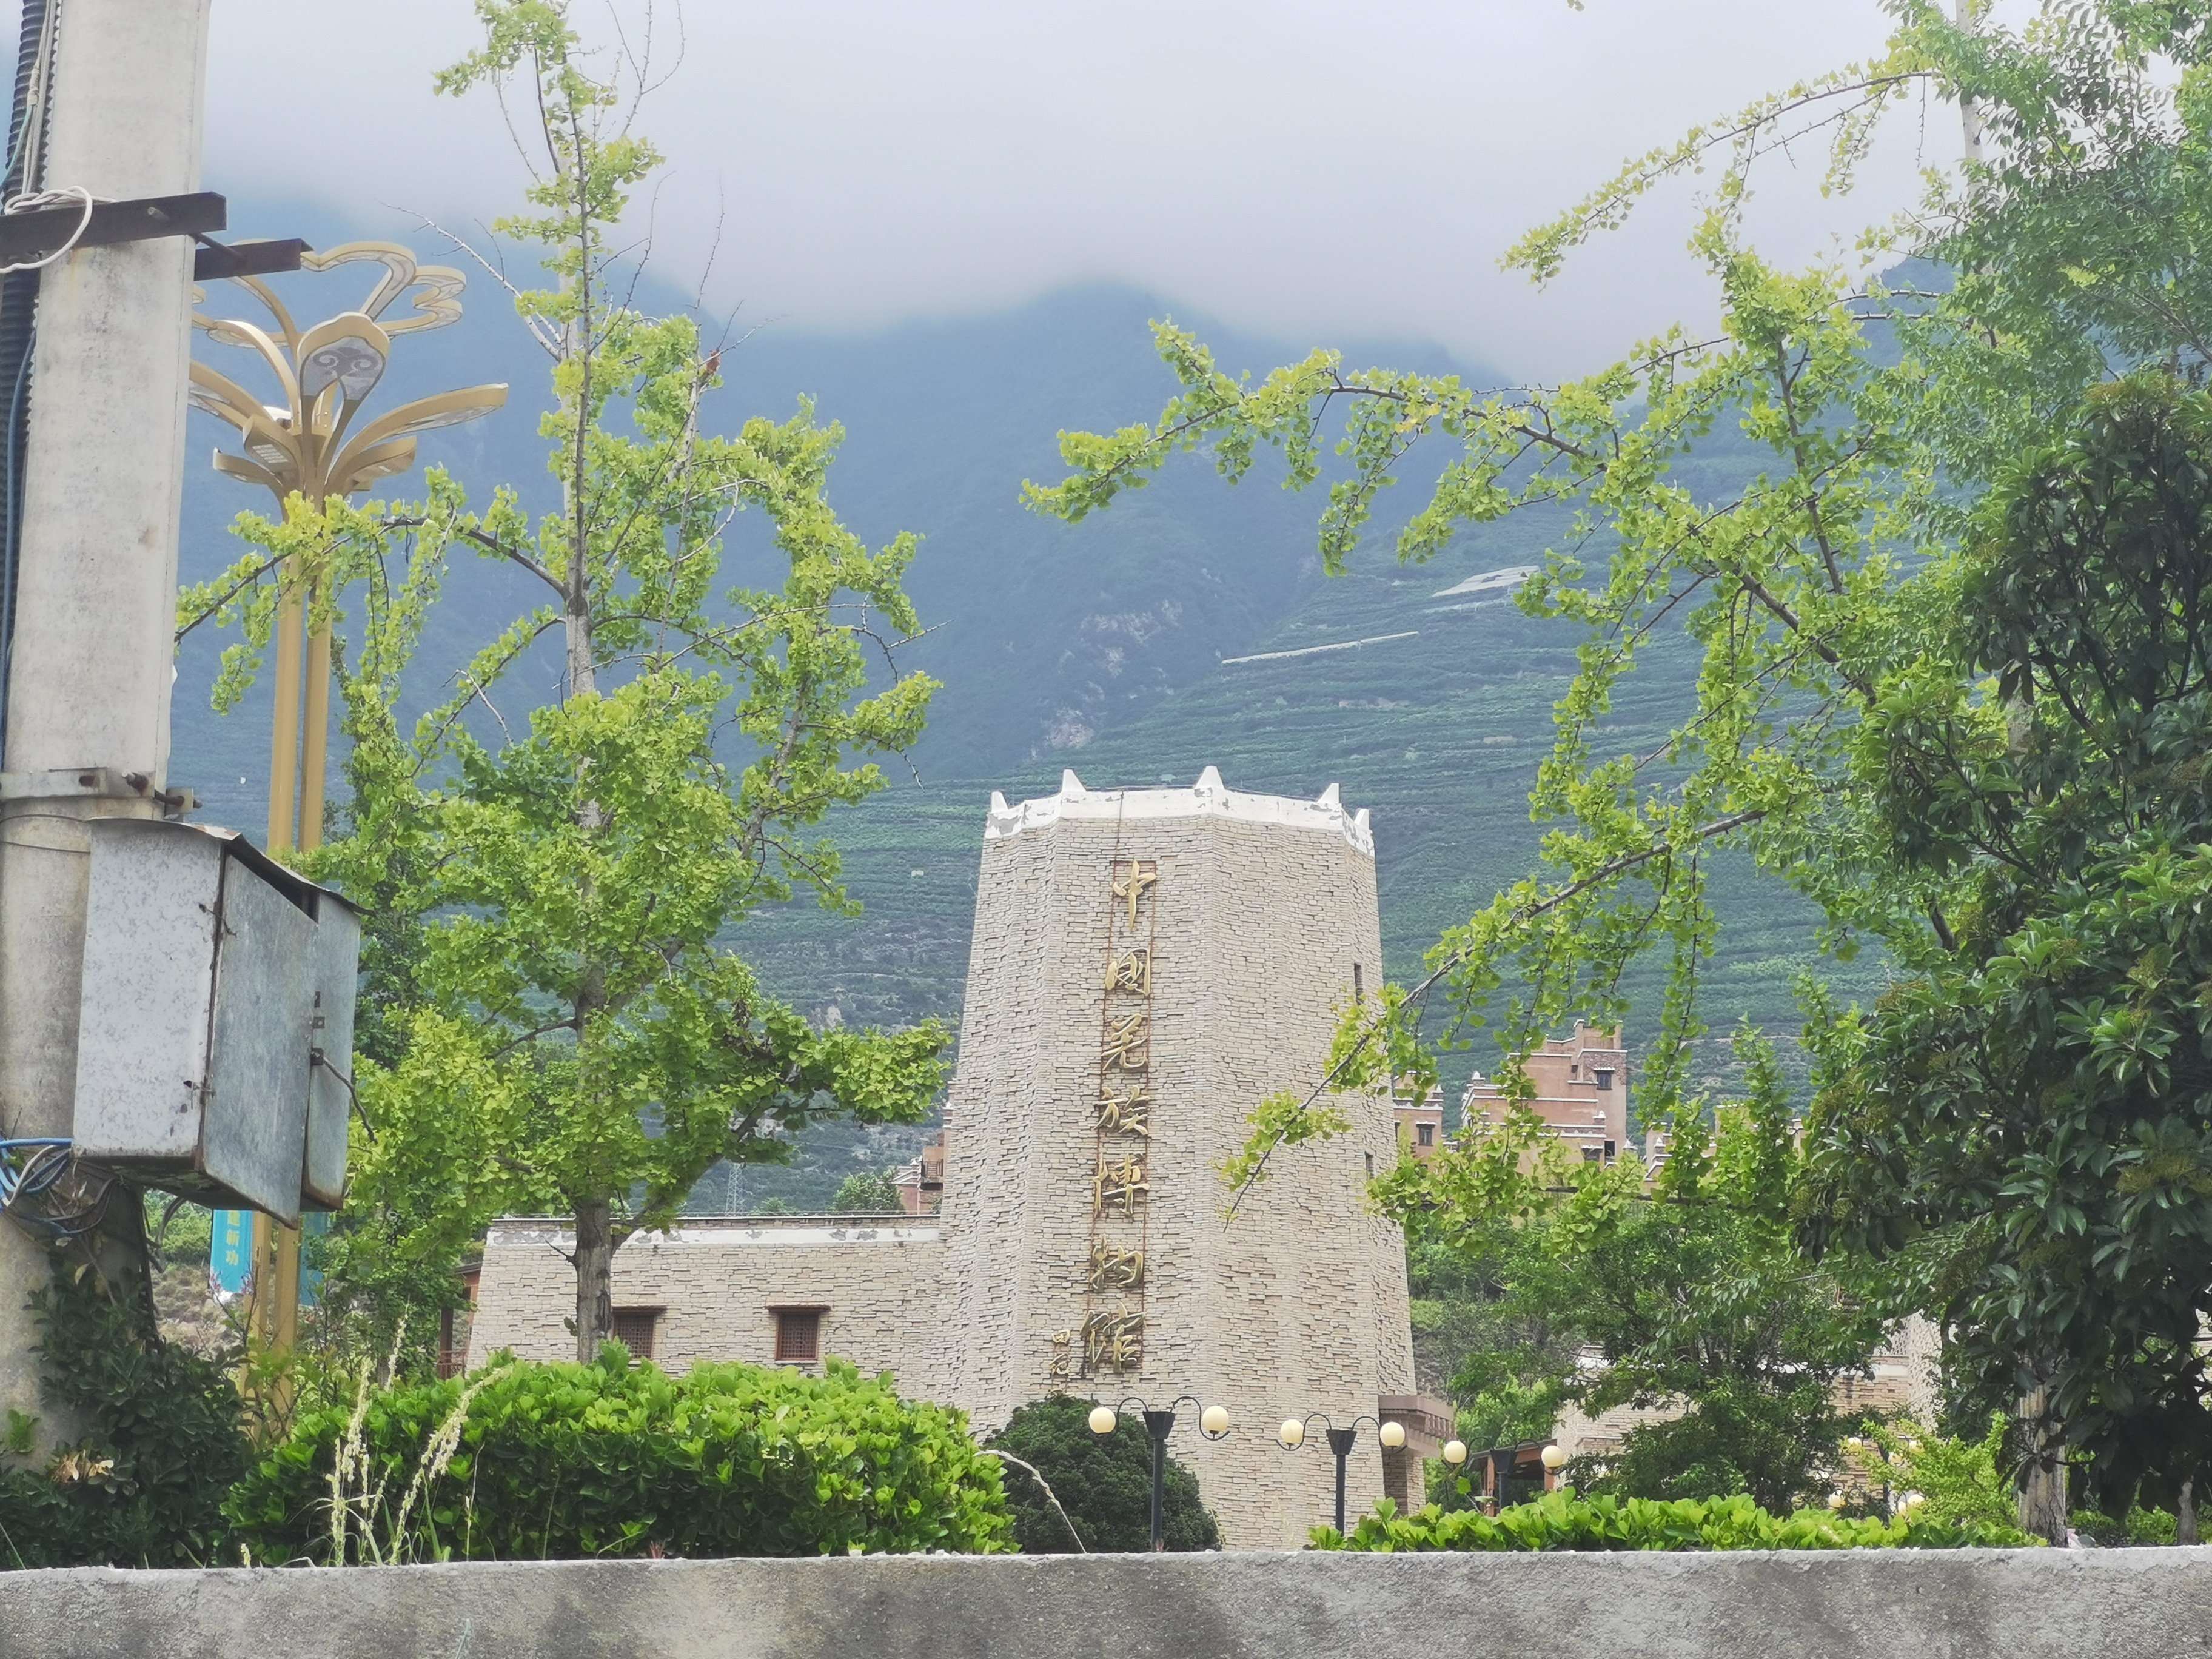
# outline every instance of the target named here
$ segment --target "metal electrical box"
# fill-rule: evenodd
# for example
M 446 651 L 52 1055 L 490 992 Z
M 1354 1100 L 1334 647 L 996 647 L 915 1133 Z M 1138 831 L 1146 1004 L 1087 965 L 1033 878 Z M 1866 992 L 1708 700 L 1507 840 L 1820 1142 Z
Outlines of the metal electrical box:
M 335 1208 L 343 1190 L 352 1029 L 360 925 L 345 900 L 282 867 L 233 832 L 169 822 L 107 817 L 94 821 L 73 1135 L 77 1153 L 155 1186 L 222 1206 L 243 1205 L 290 1221 L 304 1208 Z

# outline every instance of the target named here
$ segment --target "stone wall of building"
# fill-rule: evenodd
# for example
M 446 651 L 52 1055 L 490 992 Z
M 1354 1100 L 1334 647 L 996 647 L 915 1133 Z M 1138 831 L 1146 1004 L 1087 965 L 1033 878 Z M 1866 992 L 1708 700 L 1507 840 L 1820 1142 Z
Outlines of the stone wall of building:
M 701 1359 L 775 1364 L 775 1308 L 821 1307 L 820 1352 L 851 1361 L 866 1372 L 893 1370 L 910 1394 L 931 1395 L 914 1376 L 915 1360 L 932 1348 L 943 1311 L 937 1290 L 944 1255 L 939 1229 L 933 1224 L 843 1224 L 832 1218 L 749 1217 L 686 1221 L 672 1233 L 636 1235 L 617 1251 L 613 1264 L 613 1302 L 617 1310 L 656 1310 L 653 1357 L 665 1367 L 679 1372 Z M 471 1365 L 502 1347 L 533 1361 L 574 1358 L 574 1343 L 562 1322 L 574 1318 L 575 1273 L 562 1253 L 573 1250 L 573 1234 L 556 1220 L 509 1220 L 496 1224 L 488 1236 L 477 1314 L 469 1335 Z
M 1232 1547 L 1294 1547 L 1331 1510 L 1334 1469 L 1317 1429 L 1297 1454 L 1273 1443 L 1273 1425 L 1319 1411 L 1340 1425 L 1376 1412 L 1379 1395 L 1414 1391 L 1401 1237 L 1365 1203 L 1365 1180 L 1395 1158 L 1395 1123 L 1388 1095 L 1339 1099 L 1354 1125 L 1346 1137 L 1279 1152 L 1233 1221 L 1220 1167 L 1244 1142 L 1248 1115 L 1271 1093 L 1307 1094 L 1323 1077 L 1339 1010 L 1382 977 L 1376 888 L 1366 824 L 1336 804 L 1237 795 L 1209 769 L 1195 789 L 1089 793 L 1069 774 L 1059 798 L 995 811 L 985 846 L 957 1071 L 946 1109 L 946 1319 L 931 1383 L 989 1430 L 1024 1403 L 1055 1390 L 1162 1405 L 1179 1395 L 1227 1407 L 1238 1432 L 1218 1446 L 1201 1442 L 1186 1406 L 1172 1453 L 1193 1467 Z M 1101 1062 L 1117 1021 L 1148 1015 L 1148 1134 L 1100 1136 L 1101 1092 L 1127 1092 L 1135 1074 Z M 1086 1363 L 1085 1320 L 1119 1310 L 1141 1315 L 1141 1354 L 1128 1366 Z M 1099 1169 L 1141 1154 L 1148 1182 L 1140 1218 L 1099 1217 Z M 1143 1285 L 1103 1295 L 1091 1287 L 1092 1250 L 1101 1245 L 1144 1251 Z M 1351 1468 L 1351 1509 L 1364 1510 L 1383 1492 L 1379 1442 L 1364 1430 Z M 1108 988 L 1110 965 L 1133 948 L 1148 951 L 1149 994 Z M 1126 881 L 1133 868 L 1155 877 L 1131 909 Z

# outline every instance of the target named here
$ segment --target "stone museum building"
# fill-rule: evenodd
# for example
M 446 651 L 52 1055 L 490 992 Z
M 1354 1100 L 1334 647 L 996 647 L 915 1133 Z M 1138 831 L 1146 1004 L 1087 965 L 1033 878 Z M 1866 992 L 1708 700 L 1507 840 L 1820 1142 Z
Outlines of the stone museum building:
M 1233 1431 L 1212 1444 L 1198 1437 L 1195 1406 L 1182 1407 L 1170 1453 L 1193 1469 L 1231 1548 L 1296 1548 L 1333 1510 L 1334 1462 L 1317 1431 L 1294 1453 L 1273 1438 L 1282 1419 L 1323 1412 L 1340 1427 L 1364 1418 L 1350 1468 L 1351 1512 L 1387 1494 L 1420 1503 L 1420 1462 L 1449 1428 L 1449 1407 L 1416 1396 L 1402 1235 L 1366 1204 L 1366 1182 L 1398 1155 L 1397 1115 L 1388 1093 L 1340 1097 L 1352 1132 L 1320 1144 L 1280 1148 L 1233 1220 L 1220 1166 L 1243 1145 L 1251 1109 L 1271 1093 L 1310 1091 L 1323 1076 L 1339 1013 L 1382 971 L 1369 815 L 1344 808 L 1333 785 L 1314 801 L 1233 792 L 1210 767 L 1193 787 L 1090 791 L 1069 771 L 1056 795 L 1011 805 L 994 793 L 987 818 L 958 1054 L 931 1177 L 943 1187 L 936 1211 L 893 1218 L 687 1218 L 671 1233 L 635 1237 L 613 1261 L 617 1335 L 675 1370 L 703 1358 L 815 1366 L 825 1354 L 896 1374 L 902 1393 L 962 1406 L 987 1436 L 1021 1405 L 1054 1393 L 1161 1407 L 1181 1395 L 1228 1407 Z M 563 1223 L 522 1218 L 498 1223 L 487 1238 L 470 1342 L 472 1361 L 503 1346 L 532 1359 L 566 1357 L 574 1291 Z M 1378 1417 L 1406 1423 L 1408 1445 L 1386 1453 L 1373 1427 Z

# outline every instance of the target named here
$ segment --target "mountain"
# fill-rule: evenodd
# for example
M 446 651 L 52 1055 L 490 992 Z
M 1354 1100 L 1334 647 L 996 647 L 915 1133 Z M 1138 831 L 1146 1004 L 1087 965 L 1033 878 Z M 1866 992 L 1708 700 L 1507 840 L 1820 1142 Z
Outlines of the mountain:
M 1531 514 L 1466 535 L 1431 566 L 1400 568 L 1388 550 L 1420 481 L 1410 478 L 1344 578 L 1324 578 L 1313 548 L 1322 492 L 1287 493 L 1265 462 L 1235 488 L 1192 457 L 1079 526 L 1042 519 L 1019 506 L 1022 480 L 1057 478 L 1060 428 L 1109 429 L 1153 416 L 1176 387 L 1152 351 L 1146 322 L 1171 307 L 1133 289 L 1097 285 L 1055 294 L 1006 313 L 908 324 L 853 336 L 812 336 L 738 319 L 710 422 L 789 415 L 803 395 L 847 429 L 830 493 L 846 522 L 874 544 L 908 529 L 925 537 L 908 584 L 930 631 L 902 657 L 944 682 L 914 761 L 878 797 L 831 821 L 862 915 L 848 921 L 800 903 L 749 919 L 734 938 L 781 994 L 817 1016 L 875 1024 L 958 1016 L 985 805 L 994 787 L 1014 799 L 1052 792 L 1066 766 L 1092 787 L 1191 780 L 1212 763 L 1233 787 L 1310 797 L 1332 781 L 1374 817 L 1389 973 L 1411 978 L 1438 934 L 1532 864 L 1542 828 L 1530 823 L 1526 796 L 1575 661 L 1576 632 L 1521 616 L 1505 580 L 1469 580 L 1536 562 L 1562 521 Z M 535 429 L 547 366 L 491 282 L 472 270 L 467 316 L 455 327 L 399 341 L 384 400 L 496 379 L 514 386 L 507 409 L 485 422 L 426 436 L 422 459 L 447 465 L 480 498 L 508 482 L 540 511 L 558 501 Z M 1813 962 L 1810 918 L 1801 903 L 1737 869 L 1722 878 L 1728 924 L 1705 1015 L 1717 1031 L 1744 1014 L 1776 1030 L 1794 1028 L 1789 974 Z M 220 640 L 205 629 L 181 653 L 172 775 L 200 788 L 209 817 L 258 830 L 266 808 L 267 698 L 218 719 L 205 704 Z M 418 695 L 427 700 L 476 644 L 535 598 L 503 566 L 460 558 L 426 638 Z M 842 1174 L 906 1156 L 907 1139 L 830 1130 L 810 1141 L 798 1170 L 748 1173 L 742 1197 L 820 1204 Z M 195 467 L 185 495 L 185 577 L 202 580 L 237 553 L 223 526 L 257 494 Z M 1610 731 L 1621 750 L 1653 746 L 1694 665 L 1681 649 L 1658 652 L 1620 701 Z M 1261 373 L 1310 349 L 1176 313 L 1212 344 L 1224 368 Z M 240 234 L 302 234 L 327 247 L 346 234 L 310 206 L 277 204 L 235 214 Z M 1437 349 L 1389 341 L 1346 343 L 1347 362 L 1453 370 Z M 763 525 L 741 516 L 731 532 L 732 568 L 766 570 Z M 336 274 L 310 279 L 325 315 L 356 303 L 362 281 Z M 556 689 L 550 657 L 524 670 L 518 700 Z M 1747 465 L 1723 438 L 1699 469 Z M 1633 981 L 1640 1008 L 1656 1008 L 1656 975 Z M 403 239 L 433 258 L 434 237 Z M 1491 1062 L 1479 1049 L 1452 1069 Z

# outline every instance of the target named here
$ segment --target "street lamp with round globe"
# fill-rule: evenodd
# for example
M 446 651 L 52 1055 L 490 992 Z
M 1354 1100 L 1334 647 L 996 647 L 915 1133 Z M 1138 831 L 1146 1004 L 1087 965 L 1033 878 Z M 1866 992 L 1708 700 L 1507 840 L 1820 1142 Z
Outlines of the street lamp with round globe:
M 1120 1401 L 1121 1409 L 1139 1409 L 1151 1441 L 1151 1547 L 1155 1553 L 1164 1550 L 1164 1490 L 1166 1443 L 1176 1424 L 1176 1407 L 1184 1404 L 1200 1405 L 1194 1396 L 1179 1396 L 1163 1409 L 1152 1409 L 1139 1399 Z M 1217 1405 L 1202 1407 L 1198 1421 L 1202 1437 L 1209 1441 L 1220 1440 L 1230 1431 L 1230 1416 L 1225 1407 Z M 1117 1410 L 1101 1403 L 1088 1414 L 1090 1430 L 1102 1436 L 1113 1432 L 1117 1424 Z
M 1545 1445 L 1540 1454 L 1540 1460 L 1546 1473 L 1545 1484 L 1547 1490 L 1551 1489 L 1556 1481 L 1559 1472 L 1569 1459 L 1565 1449 L 1556 1443 Z
M 1442 1450 L 1442 1455 L 1445 1462 L 1455 1468 L 1464 1464 L 1468 1455 L 1468 1449 L 1463 1442 L 1455 1437 L 1446 1443 Z
M 1285 1450 L 1295 1450 L 1305 1442 L 1308 1423 L 1317 1419 L 1324 1425 L 1326 1442 L 1335 1460 L 1335 1530 L 1341 1535 L 1346 1528 L 1347 1463 L 1362 1425 L 1375 1426 L 1383 1446 L 1394 1449 L 1403 1446 L 1406 1434 L 1402 1425 L 1362 1414 L 1344 1428 L 1336 1426 L 1325 1413 L 1315 1412 L 1301 1419 L 1287 1419 L 1280 1425 L 1276 1436 Z

